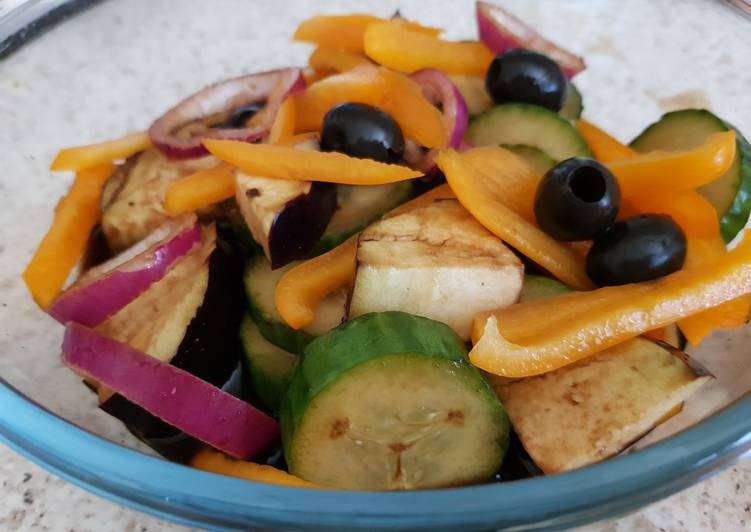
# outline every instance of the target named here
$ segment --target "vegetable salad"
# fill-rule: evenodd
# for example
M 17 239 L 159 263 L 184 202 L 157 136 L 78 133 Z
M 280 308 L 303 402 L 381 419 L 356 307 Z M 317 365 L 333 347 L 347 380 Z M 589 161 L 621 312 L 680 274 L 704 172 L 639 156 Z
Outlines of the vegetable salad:
M 551 42 L 498 5 L 476 2 L 478 41 L 448 41 L 434 28 L 396 16 L 386 19 L 364 14 L 316 16 L 299 24 L 292 38 L 315 46 L 307 64 L 223 80 L 183 99 L 142 131 L 109 141 L 61 150 L 49 169 L 76 174 L 23 278 L 38 305 L 66 328 L 61 358 L 97 395 L 100 407 L 166 458 L 220 474 L 311 489 L 406 490 L 467 485 L 563 472 L 614 456 L 681 410 L 682 403 L 714 376 L 682 352 L 686 345 L 698 346 L 713 330 L 743 326 L 751 314 L 751 242 L 742 234 L 751 210 L 751 146 L 736 128 L 706 109 L 683 109 L 666 114 L 626 146 L 582 116 L 585 101 L 574 79 L 586 66 L 583 59 Z M 77 264 L 81 275 L 65 284 Z

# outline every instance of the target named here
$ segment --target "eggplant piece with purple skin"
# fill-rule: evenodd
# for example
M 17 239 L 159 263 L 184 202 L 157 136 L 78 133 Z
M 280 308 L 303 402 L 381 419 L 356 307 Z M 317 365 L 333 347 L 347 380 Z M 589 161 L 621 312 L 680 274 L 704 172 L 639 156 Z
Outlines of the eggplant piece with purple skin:
M 282 180 L 248 175 L 238 171 L 236 178 L 236 200 L 241 213 L 254 239 L 262 248 L 274 269 L 281 267 L 295 260 L 307 258 L 324 233 L 337 207 L 336 187 L 330 183 Z
M 208 261 L 208 282 L 201 304 L 185 330 L 176 353 L 170 363 L 242 399 L 247 399 L 246 389 L 240 364 L 241 353 L 238 334 L 239 327 L 246 305 L 242 282 L 243 259 L 231 234 L 227 235 L 220 234 L 217 244 Z M 133 434 L 167 458 L 185 463 L 203 444 L 154 416 L 145 410 L 119 395 L 113 395 L 101 404 L 100 408 L 122 421 Z M 176 332 L 165 328 L 161 334 L 172 334 Z

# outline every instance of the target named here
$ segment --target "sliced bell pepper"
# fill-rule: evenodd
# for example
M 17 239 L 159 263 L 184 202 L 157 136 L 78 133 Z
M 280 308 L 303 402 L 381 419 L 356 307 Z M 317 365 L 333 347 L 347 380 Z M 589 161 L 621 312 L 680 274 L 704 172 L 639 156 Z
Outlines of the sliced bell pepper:
M 530 222 L 535 223 L 534 204 L 537 187 L 542 176 L 530 165 L 523 159 L 509 151 L 498 147 L 477 147 L 461 152 L 462 163 L 473 171 L 483 175 L 484 179 L 493 181 L 502 190 L 504 203 Z M 510 164 L 516 171 L 503 171 Z
M 313 322 L 315 318 L 315 310 L 321 301 L 327 296 L 343 286 L 350 285 L 354 280 L 357 245 L 357 236 L 355 235 L 340 245 L 326 253 L 302 263 L 292 269 L 283 276 L 277 285 L 275 293 L 275 304 L 280 314 L 290 327 L 297 329 L 301 328 Z
M 277 144 L 287 140 L 294 135 L 295 123 L 296 118 L 295 101 L 294 97 L 287 97 L 280 106 L 269 133 L 268 140 L 269 143 Z
M 362 65 L 372 65 L 372 62 L 368 60 L 365 56 L 361 54 L 338 49 L 317 47 L 311 55 L 308 62 L 310 66 L 317 71 L 328 71 L 340 73 Z
M 656 195 L 685 190 L 693 189 L 713 181 L 724 175 L 733 163 L 735 158 L 736 144 L 734 131 L 713 133 L 702 145 L 694 149 L 678 151 L 656 151 L 611 162 L 607 165 L 618 181 L 622 198 L 627 199 L 637 196 Z
M 73 171 L 77 172 L 127 158 L 139 152 L 150 148 L 152 144 L 146 132 L 132 134 L 118 139 L 100 143 L 61 149 L 50 166 L 50 171 Z
M 191 465 L 196 468 L 205 471 L 222 475 L 253 481 L 287 486 L 323 489 L 319 486 L 271 466 L 232 459 L 222 453 L 207 449 L 198 452 L 191 460 Z
M 214 167 L 198 171 L 175 182 L 169 187 L 165 195 L 164 206 L 167 213 L 173 216 L 193 212 L 199 209 L 207 207 L 233 197 L 235 193 L 235 186 L 234 169 L 230 165 L 221 163 Z
M 332 48 L 353 52 L 362 52 L 364 48 L 363 44 L 365 31 L 369 24 L 386 21 L 384 19 L 370 15 L 360 14 L 329 16 L 316 16 L 302 22 L 295 31 L 293 39 L 299 41 L 311 42 L 321 47 Z M 442 30 L 423 26 L 416 23 L 404 21 L 412 30 L 429 35 L 439 35 Z
M 719 237 L 719 222 L 716 210 L 708 200 L 694 190 L 686 190 L 665 194 L 639 195 L 623 201 L 619 211 L 619 220 L 637 215 L 654 213 L 669 215 L 683 231 L 687 238 L 711 238 Z
M 447 134 L 440 111 L 426 99 L 420 86 L 406 76 L 373 66 L 364 65 L 340 74 L 327 77 L 313 84 L 296 96 L 297 114 L 296 131 L 301 132 L 320 130 L 326 113 L 334 106 L 343 103 L 352 102 L 372 105 L 391 115 L 401 128 L 406 137 L 414 139 L 417 143 L 430 148 L 439 148 L 445 145 Z
M 211 154 L 249 174 L 281 179 L 327 182 L 354 185 L 370 185 L 391 183 L 412 179 L 424 175 L 405 166 L 382 163 L 374 160 L 351 157 L 339 152 L 323 152 L 298 149 L 294 147 L 268 144 L 254 144 L 231 140 L 205 139 L 203 143 Z
M 68 277 L 85 250 L 90 234 L 100 217 L 100 203 L 103 187 L 116 168 L 111 162 L 78 172 L 67 194 L 60 201 L 55 209 L 53 222 L 23 274 L 23 278 L 34 300 L 43 308 L 47 308 L 62 290 Z
M 539 229 L 528 217 L 530 191 L 535 189 L 538 177 L 527 163 L 509 151 L 502 148 L 473 148 L 461 154 L 453 150 L 443 150 L 438 154 L 437 163 L 445 175 L 449 185 L 463 206 L 487 229 L 520 252 L 544 268 L 567 285 L 578 290 L 591 289 L 593 285 L 586 275 L 583 262 L 577 254 Z
M 470 354 L 471 362 L 485 371 L 506 377 L 519 378 L 551 371 L 584 358 L 653 329 L 661 327 L 742 296 L 751 293 L 751 238 L 745 238 L 736 248 L 704 267 L 679 271 L 656 281 L 602 288 L 587 292 L 574 292 L 547 299 L 518 304 L 489 313 L 483 313 L 476 318 L 473 331 L 474 346 Z
M 751 314 L 751 296 L 743 296 L 678 321 L 679 327 L 691 345 L 698 346 L 708 334 L 717 329 L 740 327 L 747 322 Z M 720 236 L 718 225 L 714 238 L 688 238 L 688 244 L 687 255 L 684 269 L 699 269 L 704 268 L 723 257 L 727 252 L 724 242 Z
M 335 72 L 325 70 L 327 71 L 316 70 L 310 67 L 303 68 L 302 74 L 307 87 L 329 76 Z
M 486 46 L 479 42 L 456 42 L 443 40 L 438 37 L 415 31 L 401 20 L 395 19 L 388 21 L 372 23 L 367 26 L 364 37 L 364 47 L 366 55 L 377 63 L 392 69 L 410 73 L 425 68 L 437 68 L 448 74 L 484 75 L 494 56 Z
M 292 269 L 283 276 L 277 285 L 275 295 L 275 304 L 281 316 L 290 327 L 297 329 L 307 326 L 314 321 L 316 309 L 324 298 L 342 287 L 352 283 L 354 279 L 356 268 L 357 234 L 337 247 L 317 257 L 304 262 Z M 454 196 L 448 185 L 442 185 L 390 211 L 386 216 L 394 216 L 422 206 L 438 199 L 446 199 Z
M 596 160 L 605 164 L 637 155 L 638 152 L 623 144 L 603 130 L 588 121 L 580 119 L 576 123 L 576 127 L 579 132 L 594 155 Z

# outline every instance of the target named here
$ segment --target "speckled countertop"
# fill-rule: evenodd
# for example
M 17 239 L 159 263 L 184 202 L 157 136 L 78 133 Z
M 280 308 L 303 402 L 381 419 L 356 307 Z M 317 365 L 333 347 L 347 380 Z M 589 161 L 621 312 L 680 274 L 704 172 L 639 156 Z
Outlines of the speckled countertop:
M 66 482 L 45 471 L 0 445 L 0 481 L 2 485 L 0 501 L 0 531 L 101 532 L 117 531 L 138 532 L 186 531 L 191 529 L 165 522 L 125 508 L 91 494 Z M 579 532 L 662 532 L 709 531 L 730 532 L 751 530 L 751 460 L 747 460 L 682 492 L 623 518 L 598 523 L 581 528 Z
M 175 24 L 175 0 L 110 0 L 56 28 L 0 64 L 0 151 L 2 158 L 0 244 L 0 374 L 47 407 L 78 424 L 118 442 L 136 445 L 120 425 L 95 409 L 92 398 L 57 360 L 60 330 L 37 310 L 19 283 L 19 275 L 36 242 L 48 225 L 55 199 L 65 190 L 69 177 L 51 176 L 45 168 L 58 147 L 87 143 L 141 129 L 175 101 L 210 82 L 239 73 L 304 63 L 310 48 L 287 41 L 296 22 L 315 13 L 367 11 L 386 16 L 399 7 L 406 16 L 448 29 L 449 38 L 467 38 L 474 33 L 471 0 L 284 0 L 211 0 L 180 0 L 179 24 Z M 627 140 L 666 110 L 684 106 L 707 106 L 751 133 L 751 66 L 747 26 L 722 27 L 723 16 L 713 0 L 629 0 L 627 10 L 614 9 L 618 0 L 570 0 L 566 9 L 548 9 L 555 1 L 502 0 L 504 4 L 542 28 L 543 32 L 586 56 L 590 68 L 576 79 L 585 101 L 585 115 Z M 93 496 L 57 478 L 0 445 L 0 530 L 127 531 L 183 530 Z M 627 517 L 586 527 L 587 531 L 751 530 L 751 461 L 746 461 L 696 486 Z M 721 384 L 703 394 L 704 415 L 748 387 L 748 356 L 740 362 L 718 357 L 710 368 L 723 376 Z M 734 349 L 718 341 L 708 347 L 723 356 Z M 733 344 L 747 353 L 748 330 Z

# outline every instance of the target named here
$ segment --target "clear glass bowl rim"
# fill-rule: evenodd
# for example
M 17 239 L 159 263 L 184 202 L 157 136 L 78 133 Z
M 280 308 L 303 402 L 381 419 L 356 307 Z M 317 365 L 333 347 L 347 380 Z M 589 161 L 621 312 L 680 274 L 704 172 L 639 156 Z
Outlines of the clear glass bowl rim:
M 352 492 L 302 489 L 250 482 L 199 471 L 118 445 L 80 428 L 42 407 L 0 378 L 0 441 L 52 472 L 100 496 L 172 521 L 217 530 L 246 529 L 251 526 L 293 529 L 435 530 L 448 529 L 483 530 L 511 528 L 515 530 L 565 528 L 620 514 L 665 497 L 725 467 L 751 449 L 751 395 L 747 395 L 689 429 L 638 452 L 623 455 L 571 472 L 519 481 L 450 489 L 407 492 Z

